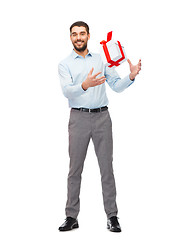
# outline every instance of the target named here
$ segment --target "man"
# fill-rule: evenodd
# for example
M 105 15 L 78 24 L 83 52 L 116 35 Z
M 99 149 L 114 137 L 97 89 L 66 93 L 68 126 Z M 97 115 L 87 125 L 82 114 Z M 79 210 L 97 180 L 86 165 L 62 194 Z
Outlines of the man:
M 115 70 L 104 66 L 99 54 L 95 54 L 90 52 L 87 47 L 87 43 L 90 38 L 89 28 L 87 24 L 79 21 L 71 25 L 70 30 L 70 38 L 74 48 L 70 56 L 59 63 L 59 73 L 61 85 L 64 96 L 68 98 L 70 108 L 71 108 L 69 124 L 69 145 L 70 167 L 68 177 L 68 193 L 66 207 L 66 220 L 59 228 L 60 232 L 74 229 L 79 227 L 77 218 L 80 207 L 79 196 L 80 192 L 81 176 L 89 142 L 92 138 L 100 169 L 103 195 L 104 208 L 107 215 L 107 227 L 110 231 L 117 232 L 121 232 L 121 228 L 117 218 L 118 211 L 116 201 L 116 190 L 112 162 L 113 148 L 111 119 L 108 110 L 108 101 L 105 88 L 105 81 L 115 92 L 120 92 L 130 86 L 141 69 L 141 59 L 137 65 L 133 65 L 128 58 L 131 73 L 122 80 Z

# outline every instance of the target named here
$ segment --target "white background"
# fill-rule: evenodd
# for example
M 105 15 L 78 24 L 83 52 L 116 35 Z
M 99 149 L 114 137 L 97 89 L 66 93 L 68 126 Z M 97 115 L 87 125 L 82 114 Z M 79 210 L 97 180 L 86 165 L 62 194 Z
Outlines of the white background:
M 192 149 L 193 137 L 192 90 L 193 84 L 192 63 L 193 43 L 192 26 L 192 8 L 191 1 L 152 0 L 118 1 L 77 1 L 47 0 L 19 1 L 7 0 L 0 3 L 1 42 L 0 47 L 0 148 L 0 178 L 1 190 L 0 217 L 1 239 L 73 239 L 82 239 L 86 237 L 97 239 L 146 239 L 150 240 L 193 239 L 193 185 L 193 156 Z M 63 233 L 57 231 L 58 227 L 64 222 L 65 214 L 66 190 L 69 159 L 68 154 L 68 125 L 69 111 L 68 104 L 61 91 L 58 75 L 58 63 L 71 52 L 72 46 L 69 37 L 69 26 L 77 20 L 86 21 L 90 27 L 91 38 L 88 46 L 90 51 L 97 52 L 101 40 L 106 39 L 107 32 L 112 30 L 115 38 L 124 45 L 128 56 L 133 63 L 137 63 L 138 59 L 142 58 L 142 70 L 131 87 L 120 94 L 114 93 L 107 87 L 110 111 L 113 123 L 114 147 L 114 169 L 117 186 L 117 200 L 122 233 L 116 234 L 106 231 L 106 217 L 103 207 L 99 171 L 92 144 L 90 144 L 84 168 L 81 192 L 81 210 L 79 216 L 79 230 Z M 128 73 L 125 67 L 117 69 L 121 76 Z

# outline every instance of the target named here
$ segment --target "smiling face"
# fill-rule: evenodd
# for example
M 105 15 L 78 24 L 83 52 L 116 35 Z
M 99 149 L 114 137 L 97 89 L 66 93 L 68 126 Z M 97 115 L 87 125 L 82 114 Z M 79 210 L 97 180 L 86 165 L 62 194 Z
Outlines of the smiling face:
M 86 28 L 82 26 L 78 27 L 79 26 L 74 26 L 71 31 L 70 37 L 73 45 L 76 51 L 80 52 L 84 52 L 87 48 L 87 43 L 90 38 L 90 34 L 87 33 Z

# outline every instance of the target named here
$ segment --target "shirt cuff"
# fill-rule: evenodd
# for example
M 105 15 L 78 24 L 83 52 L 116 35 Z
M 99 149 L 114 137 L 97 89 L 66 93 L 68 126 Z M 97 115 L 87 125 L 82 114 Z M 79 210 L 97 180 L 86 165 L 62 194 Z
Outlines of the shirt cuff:
M 128 74 L 128 79 L 129 81 L 128 86 L 129 86 L 135 82 L 135 77 L 132 81 L 129 76 Z
M 86 92 L 87 91 L 82 88 L 82 83 L 79 85 L 80 91 L 81 94 Z
M 135 80 L 135 78 L 131 80 L 129 76 L 129 80 L 132 82 L 136 81 Z

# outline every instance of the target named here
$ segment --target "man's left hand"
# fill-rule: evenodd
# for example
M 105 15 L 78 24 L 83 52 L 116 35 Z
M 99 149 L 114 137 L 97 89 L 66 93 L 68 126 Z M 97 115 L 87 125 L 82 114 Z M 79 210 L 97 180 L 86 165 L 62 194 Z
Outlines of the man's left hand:
M 139 72 L 141 69 L 141 58 L 139 61 L 137 65 L 133 65 L 129 59 L 127 59 L 128 62 L 130 66 L 130 70 L 131 72 L 129 76 L 131 80 L 134 80 L 137 74 L 139 74 Z

